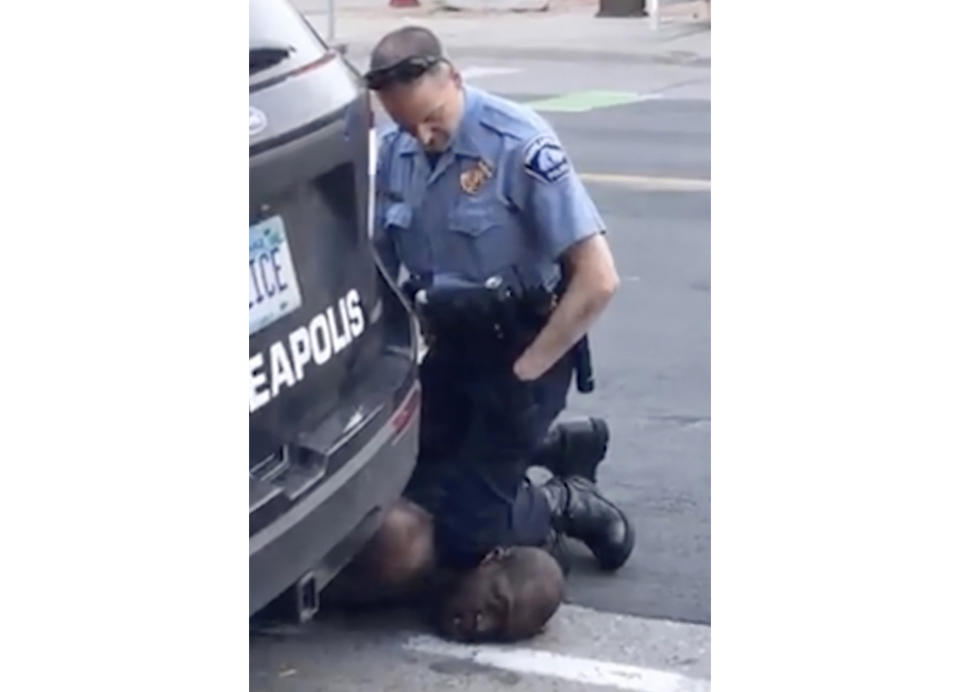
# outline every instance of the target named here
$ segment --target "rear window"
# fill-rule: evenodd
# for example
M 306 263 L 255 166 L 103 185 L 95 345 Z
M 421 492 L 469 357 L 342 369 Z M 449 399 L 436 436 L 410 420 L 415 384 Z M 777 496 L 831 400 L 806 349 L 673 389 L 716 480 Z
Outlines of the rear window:
M 250 0 L 249 34 L 250 38 L 251 64 L 255 50 L 268 56 L 267 61 L 261 61 L 266 67 L 251 68 L 250 80 L 252 84 L 295 70 L 317 60 L 327 52 L 327 48 L 295 9 L 285 0 Z

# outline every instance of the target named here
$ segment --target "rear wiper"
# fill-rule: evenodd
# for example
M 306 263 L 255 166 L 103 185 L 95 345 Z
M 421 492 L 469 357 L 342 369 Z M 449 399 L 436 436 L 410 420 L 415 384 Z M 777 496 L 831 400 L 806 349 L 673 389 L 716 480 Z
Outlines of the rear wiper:
M 289 57 L 296 49 L 292 46 L 285 44 L 266 41 L 250 45 L 249 54 L 249 69 L 250 75 L 278 64 Z

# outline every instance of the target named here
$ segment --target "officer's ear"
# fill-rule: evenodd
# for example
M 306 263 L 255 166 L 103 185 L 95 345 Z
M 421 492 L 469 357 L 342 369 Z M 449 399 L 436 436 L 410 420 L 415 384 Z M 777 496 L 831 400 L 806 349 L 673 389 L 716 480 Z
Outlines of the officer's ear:
M 461 74 L 455 66 L 449 64 L 449 68 L 448 66 L 450 76 L 454 83 L 458 88 L 462 88 L 463 84 L 463 79 Z

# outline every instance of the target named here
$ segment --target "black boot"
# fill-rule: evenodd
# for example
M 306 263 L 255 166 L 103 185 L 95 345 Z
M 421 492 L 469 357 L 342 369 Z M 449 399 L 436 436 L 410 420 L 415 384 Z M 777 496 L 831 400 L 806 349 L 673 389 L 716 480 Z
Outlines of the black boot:
M 600 494 L 594 483 L 583 477 L 574 476 L 567 478 L 553 478 L 542 486 L 550 507 L 554 529 L 582 541 L 590 548 L 602 569 L 612 571 L 622 566 L 631 554 L 635 539 L 633 527 L 625 514 L 611 502 Z
M 550 430 L 531 461 L 531 465 L 541 466 L 550 470 L 554 476 L 567 477 L 577 475 L 596 482 L 596 468 L 606 455 L 609 439 L 609 429 L 604 419 L 592 417 L 584 419 L 555 424 Z

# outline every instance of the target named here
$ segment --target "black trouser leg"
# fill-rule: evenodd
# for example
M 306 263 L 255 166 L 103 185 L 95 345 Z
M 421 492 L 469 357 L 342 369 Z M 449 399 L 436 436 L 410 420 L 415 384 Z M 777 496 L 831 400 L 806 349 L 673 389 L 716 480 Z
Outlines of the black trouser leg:
M 506 545 L 542 545 L 551 531 L 550 508 L 541 490 L 527 483 L 525 473 L 533 455 L 553 420 L 563 410 L 572 375 L 572 358 L 566 357 L 535 383 L 519 383 L 509 369 L 479 371 L 476 364 L 435 353 L 424 364 L 424 414 L 421 456 L 407 495 L 434 514 L 438 554 L 443 562 L 456 566 L 472 566 L 494 547 Z

